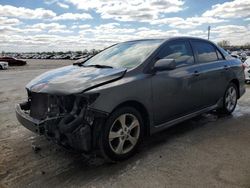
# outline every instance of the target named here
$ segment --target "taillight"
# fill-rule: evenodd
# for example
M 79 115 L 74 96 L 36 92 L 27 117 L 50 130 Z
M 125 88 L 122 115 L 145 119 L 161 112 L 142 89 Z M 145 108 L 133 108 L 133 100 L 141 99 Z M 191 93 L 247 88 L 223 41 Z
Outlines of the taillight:
M 244 63 L 243 63 L 242 64 L 243 69 L 250 67 L 246 64 Z

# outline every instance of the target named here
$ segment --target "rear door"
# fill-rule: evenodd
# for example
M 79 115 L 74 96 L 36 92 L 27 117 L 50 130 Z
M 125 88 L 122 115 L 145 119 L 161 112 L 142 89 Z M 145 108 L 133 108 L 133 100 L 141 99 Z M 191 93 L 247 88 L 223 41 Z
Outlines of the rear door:
M 209 42 L 204 40 L 193 39 L 192 41 L 191 39 L 191 44 L 194 51 L 197 64 L 198 68 L 199 68 L 200 78 L 202 80 L 203 84 L 202 88 L 204 96 L 203 95 L 201 103 L 202 101 L 203 106 L 210 106 L 216 104 L 220 98 L 224 95 L 225 88 L 227 85 L 227 72 L 228 72 L 230 68 L 223 56 L 217 48 L 216 46 Z
M 174 40 L 168 42 L 160 51 L 155 60 L 155 62 L 159 59 L 167 58 L 171 59 L 175 59 L 176 63 L 176 69 L 172 70 L 156 72 L 152 77 L 152 90 L 153 98 L 154 120 L 154 124 L 158 125 L 194 111 L 202 107 L 199 99 L 203 96 L 201 88 L 203 84 L 199 77 L 197 66 L 194 61 L 194 56 L 190 44 L 187 40 Z

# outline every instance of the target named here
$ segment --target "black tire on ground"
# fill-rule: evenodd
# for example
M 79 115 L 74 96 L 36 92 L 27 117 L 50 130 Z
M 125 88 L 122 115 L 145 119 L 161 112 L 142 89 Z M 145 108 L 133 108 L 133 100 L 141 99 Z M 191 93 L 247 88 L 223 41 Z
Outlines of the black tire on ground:
M 223 107 L 219 109 L 218 108 L 218 112 L 222 113 L 223 114 L 229 115 L 234 111 L 237 104 L 238 94 L 238 90 L 237 86 L 233 83 L 231 81 L 228 86 L 223 97 Z
M 100 135 L 99 142 L 99 147 L 101 151 L 103 157 L 110 162 L 115 162 L 124 160 L 134 155 L 137 149 L 143 138 L 144 127 L 143 122 L 141 115 L 135 108 L 131 107 L 122 107 L 117 109 L 110 115 L 102 128 Z

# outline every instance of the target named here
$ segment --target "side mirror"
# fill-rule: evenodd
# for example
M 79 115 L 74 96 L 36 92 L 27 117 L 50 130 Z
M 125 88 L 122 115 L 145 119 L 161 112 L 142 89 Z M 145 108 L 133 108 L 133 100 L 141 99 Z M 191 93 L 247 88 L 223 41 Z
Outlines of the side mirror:
M 230 55 L 235 58 L 240 58 L 236 55 Z
M 155 71 L 159 71 L 172 70 L 176 68 L 176 63 L 174 59 L 161 59 L 159 60 L 155 63 L 154 68 Z

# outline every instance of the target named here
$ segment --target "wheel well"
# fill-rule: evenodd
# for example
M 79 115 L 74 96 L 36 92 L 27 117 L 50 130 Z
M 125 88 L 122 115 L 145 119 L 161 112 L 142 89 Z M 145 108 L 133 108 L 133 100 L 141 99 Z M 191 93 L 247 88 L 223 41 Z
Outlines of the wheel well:
M 114 111 L 119 108 L 126 106 L 132 107 L 136 109 L 141 114 L 143 122 L 145 127 L 144 134 L 146 136 L 150 134 L 150 121 L 149 114 L 147 110 L 144 105 L 137 101 L 135 101 L 131 100 L 133 101 L 127 101 L 120 104 L 112 111 Z
M 236 79 L 234 79 L 230 81 L 230 83 L 234 83 L 237 87 L 237 98 L 241 97 L 239 95 L 240 88 L 239 87 L 239 81 Z

